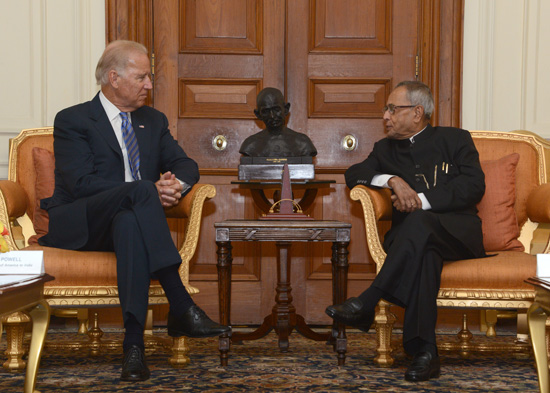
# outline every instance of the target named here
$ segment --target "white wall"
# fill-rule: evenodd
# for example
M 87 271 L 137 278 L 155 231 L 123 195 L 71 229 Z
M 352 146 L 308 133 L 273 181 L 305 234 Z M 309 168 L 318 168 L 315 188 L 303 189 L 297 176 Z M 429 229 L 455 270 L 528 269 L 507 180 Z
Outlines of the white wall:
M 501 130 L 505 131 L 524 129 L 535 132 L 546 138 L 550 138 L 550 26 L 547 21 L 550 17 L 550 0 L 465 0 L 464 37 L 463 95 L 462 126 L 467 129 Z
M 17 135 L 21 129 L 53 125 L 55 114 L 61 109 L 92 98 L 98 90 L 94 77 L 95 65 L 105 46 L 105 2 L 101 0 L 0 0 L 0 47 L 3 51 L 0 57 L 0 75 L 2 75 L 2 92 L 0 96 L 0 179 L 7 179 L 8 167 L 7 167 L 9 139 Z

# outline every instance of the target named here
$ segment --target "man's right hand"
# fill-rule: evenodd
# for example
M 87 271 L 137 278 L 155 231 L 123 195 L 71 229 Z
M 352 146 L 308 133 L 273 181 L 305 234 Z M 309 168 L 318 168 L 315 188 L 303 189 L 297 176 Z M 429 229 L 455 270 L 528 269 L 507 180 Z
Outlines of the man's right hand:
M 159 197 L 163 207 L 171 207 L 177 205 L 181 197 L 183 187 L 180 182 L 176 179 L 175 175 L 170 172 L 165 172 L 161 177 L 155 184 L 159 193 Z
M 397 176 L 394 176 L 388 180 L 388 185 L 392 188 L 393 192 L 391 198 L 393 205 L 397 210 L 401 212 L 405 212 L 409 213 L 416 210 L 422 209 L 422 202 L 415 191 L 401 178 Z

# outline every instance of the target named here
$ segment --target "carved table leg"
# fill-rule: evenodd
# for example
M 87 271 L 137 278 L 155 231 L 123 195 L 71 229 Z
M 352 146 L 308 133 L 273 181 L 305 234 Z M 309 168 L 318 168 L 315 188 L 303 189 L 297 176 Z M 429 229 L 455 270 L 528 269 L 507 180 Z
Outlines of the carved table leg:
M 48 303 L 43 299 L 38 305 L 33 308 L 30 312 L 32 319 L 32 330 L 31 343 L 29 349 L 28 362 L 24 386 L 24 393 L 32 393 L 34 390 L 38 368 L 40 362 L 41 354 L 50 320 L 50 311 Z
M 347 299 L 347 289 L 348 259 L 348 251 L 347 249 L 349 242 L 334 242 L 332 248 L 333 254 L 332 252 L 333 294 L 333 304 L 341 304 Z M 335 336 L 335 349 L 337 353 L 338 363 L 339 366 L 343 366 L 345 363 L 347 347 L 347 339 L 344 324 L 334 322 L 333 327 L 333 333 Z
M 26 314 L 22 312 L 17 312 L 4 317 L 3 318 L 3 323 L 6 334 L 7 347 L 5 353 L 8 358 L 3 365 L 4 369 L 11 371 L 17 371 L 25 369 L 26 363 L 22 358 L 25 352 L 23 348 L 23 341 L 26 324 L 31 321 L 30 317 Z
M 550 389 L 547 353 L 546 349 L 545 326 L 548 315 L 545 309 L 535 301 L 530 307 L 527 314 L 529 329 L 531 336 L 539 381 L 540 392 L 548 392 Z
M 290 252 L 291 242 L 276 242 L 277 252 L 278 277 L 276 291 L 276 303 L 273 309 L 273 314 L 276 319 L 276 331 L 278 335 L 278 341 L 279 347 L 282 352 L 287 352 L 289 345 L 288 338 L 295 324 L 295 308 L 292 304 L 292 300 L 290 280 L 291 265 L 290 264 Z
M 230 320 L 231 285 L 231 279 L 232 257 L 231 251 L 232 247 L 230 241 L 216 241 L 217 247 L 218 262 L 217 260 L 218 278 L 219 306 L 220 323 L 223 325 L 230 325 Z M 221 366 L 227 366 L 228 360 L 228 353 L 230 349 L 230 335 L 226 333 L 220 336 L 219 341 L 220 360 Z

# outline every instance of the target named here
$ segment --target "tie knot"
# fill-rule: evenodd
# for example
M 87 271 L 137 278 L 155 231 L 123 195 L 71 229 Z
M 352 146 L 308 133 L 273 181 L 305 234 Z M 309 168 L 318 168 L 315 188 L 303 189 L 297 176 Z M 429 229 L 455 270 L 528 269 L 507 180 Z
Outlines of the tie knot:
M 128 120 L 128 114 L 125 112 L 120 112 L 120 115 L 123 120 Z

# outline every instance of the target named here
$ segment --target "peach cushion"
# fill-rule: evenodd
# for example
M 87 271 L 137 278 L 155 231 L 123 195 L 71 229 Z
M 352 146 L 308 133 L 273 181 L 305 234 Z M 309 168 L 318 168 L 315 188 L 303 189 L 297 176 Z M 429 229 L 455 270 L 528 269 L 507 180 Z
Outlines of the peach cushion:
M 44 252 L 44 259 L 45 271 L 49 274 L 56 278 L 55 280 L 45 283 L 45 287 L 79 286 L 83 285 L 92 287 L 97 286 L 97 296 L 109 296 L 114 297 L 119 296 L 115 292 L 106 294 L 103 288 L 106 286 L 117 287 L 117 266 L 116 257 L 114 252 L 99 251 L 78 251 L 47 247 L 36 244 L 28 246 L 24 249 L 33 251 L 40 250 Z M 152 280 L 152 285 L 159 285 L 158 280 Z
M 516 214 L 514 207 L 516 192 L 516 169 L 520 156 L 516 152 L 496 160 L 486 161 L 481 161 L 481 166 L 485 175 L 486 190 L 484 196 L 477 206 L 479 211 L 479 216 L 482 220 L 483 240 L 486 252 L 507 250 L 524 251 L 524 247 L 518 239 L 520 233 Z
M 51 197 L 54 191 L 55 181 L 54 177 L 55 161 L 54 154 L 49 150 L 37 147 L 32 148 L 33 161 L 36 175 L 35 192 L 36 200 L 34 201 L 35 205 L 33 217 L 33 224 L 36 235 L 33 235 L 29 240 L 29 244 L 37 244 L 38 239 L 48 232 L 49 217 L 47 212 L 40 208 L 40 199 Z
M 525 279 L 536 275 L 536 256 L 522 252 L 512 251 L 503 251 L 492 257 L 445 262 L 444 265 L 441 278 L 441 288 L 482 289 L 494 289 L 511 290 L 520 289 L 533 290 L 533 286 L 524 282 Z

